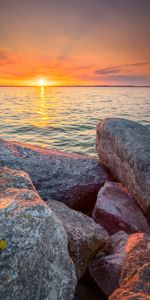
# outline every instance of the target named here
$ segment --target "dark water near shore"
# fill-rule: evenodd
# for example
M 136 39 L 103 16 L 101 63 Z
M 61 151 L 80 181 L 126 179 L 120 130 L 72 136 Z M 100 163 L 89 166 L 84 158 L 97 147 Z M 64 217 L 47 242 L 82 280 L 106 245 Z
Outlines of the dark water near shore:
M 107 117 L 121 117 L 137 121 L 145 125 L 150 128 L 150 88 L 125 88 L 87 87 L 80 88 L 70 87 L 46 87 L 42 88 L 38 87 L 33 88 L 15 87 L 0 87 L 0 134 L 2 139 L 12 140 L 53 148 L 70 152 L 78 152 L 93 155 L 95 155 L 95 128 L 100 119 Z

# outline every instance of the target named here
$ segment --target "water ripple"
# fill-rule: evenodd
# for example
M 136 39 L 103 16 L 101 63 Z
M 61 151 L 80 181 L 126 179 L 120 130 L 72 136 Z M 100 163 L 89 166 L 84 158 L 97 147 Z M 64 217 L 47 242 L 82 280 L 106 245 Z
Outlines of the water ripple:
M 66 151 L 90 154 L 95 156 L 95 136 L 96 126 L 99 121 L 106 117 L 122 117 L 137 121 L 145 125 L 150 129 L 150 89 L 146 88 L 21 88 L 10 88 L 0 88 L 1 95 L 0 106 L 0 127 L 1 137 L 5 139 L 15 140 L 37 145 L 44 146 L 50 148 L 55 148 Z

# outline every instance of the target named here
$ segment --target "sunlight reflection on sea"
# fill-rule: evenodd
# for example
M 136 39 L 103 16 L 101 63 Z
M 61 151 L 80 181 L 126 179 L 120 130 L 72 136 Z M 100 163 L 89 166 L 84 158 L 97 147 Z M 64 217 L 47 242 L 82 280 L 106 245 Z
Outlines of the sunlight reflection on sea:
M 86 87 L 81 88 L 69 87 L 34 87 L 27 88 L 21 87 L 0 87 L 0 130 L 1 138 L 9 140 L 13 140 L 62 150 L 69 152 L 78 152 L 93 155 L 95 155 L 95 128 L 100 119 L 107 117 L 118 117 L 125 118 L 137 121 L 145 125 L 150 128 L 150 88 L 126 88 Z

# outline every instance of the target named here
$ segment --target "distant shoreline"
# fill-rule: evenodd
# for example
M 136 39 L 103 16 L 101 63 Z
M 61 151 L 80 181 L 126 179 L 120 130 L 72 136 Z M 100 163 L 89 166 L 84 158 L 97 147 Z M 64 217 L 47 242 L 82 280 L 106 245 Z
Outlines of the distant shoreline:
M 99 88 L 103 87 L 116 88 L 114 87 L 120 88 L 124 87 L 133 88 L 150 88 L 150 86 L 144 86 L 128 85 L 112 85 L 114 86 L 108 85 L 64 85 L 66 86 L 58 85 L 56 86 L 52 85 L 54 86 L 49 85 L 45 86 L 16 86 L 2 85 L 4 86 L 0 86 L 0 88 L 3 87 L 19 87 L 32 88 L 34 87 L 39 88 L 43 87 L 46 88 L 48 87 L 53 88 L 62 87 L 60 88 L 71 87 L 80 87 L 84 88 L 89 87 L 99 87 Z

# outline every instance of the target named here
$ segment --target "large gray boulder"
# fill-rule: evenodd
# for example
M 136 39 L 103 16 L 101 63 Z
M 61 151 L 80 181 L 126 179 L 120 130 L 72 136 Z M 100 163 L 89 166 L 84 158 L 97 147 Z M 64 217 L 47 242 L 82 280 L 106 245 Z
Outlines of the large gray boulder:
M 132 299 L 139 300 L 150 300 L 150 236 L 142 233 L 137 233 L 130 236 L 129 237 L 125 246 L 126 257 L 124 262 L 120 280 L 120 287 L 114 291 L 114 292 L 109 298 L 109 300 L 134 300 Z
M 76 285 L 76 277 L 73 263 L 68 254 L 68 243 L 65 231 L 61 223 L 55 215 L 41 199 L 37 192 L 32 187 L 32 183 L 28 175 L 23 172 L 6 168 L 0 169 L 0 300 L 7 300 L 13 299 L 18 300 L 24 300 L 28 299 L 33 300 L 63 300 L 73 299 Z
M 44 148 L 27 145 L 15 142 L 9 142 L 0 140 L 0 167 L 6 166 L 27 172 L 30 176 L 34 185 L 43 199 L 45 200 L 49 198 L 63 202 L 74 209 L 88 212 L 93 208 L 97 193 L 100 188 L 108 178 L 107 172 L 97 159 L 83 155 L 75 154 L 69 154 L 53 150 L 44 149 Z
M 107 118 L 102 121 L 97 125 L 96 146 L 97 151 L 100 161 L 110 170 L 112 175 L 123 183 L 123 185 L 128 187 L 129 190 L 135 198 L 138 203 L 141 207 L 143 211 L 146 215 L 150 222 L 150 130 L 147 128 L 135 122 L 123 119 L 115 118 Z
M 150 227 L 138 204 L 133 198 L 130 193 L 128 193 L 127 189 L 123 187 L 120 183 L 110 182 L 106 182 L 104 186 L 100 189 L 92 216 L 94 220 L 106 229 L 110 233 L 108 234 L 113 234 L 119 231 L 119 230 L 123 230 L 128 233 L 143 232 L 150 234 Z
M 111 236 L 110 237 L 107 242 L 103 254 L 100 250 L 97 254 L 92 260 L 89 265 L 89 270 L 91 275 L 99 287 L 101 291 L 103 291 L 104 295 L 107 297 L 114 292 L 114 291 L 119 285 L 119 281 L 124 261 L 126 257 L 125 249 L 124 248 L 128 238 L 128 234 L 122 231 L 120 231 L 115 234 Z
M 69 253 L 75 265 L 76 273 L 78 280 L 83 276 L 87 268 L 90 261 L 93 257 L 98 251 L 99 249 L 103 249 L 106 241 L 108 237 L 107 231 L 97 224 L 89 217 L 80 212 L 77 212 L 69 208 L 64 204 L 57 201 L 48 200 L 47 203 L 51 209 L 61 221 L 67 234 L 68 238 Z

